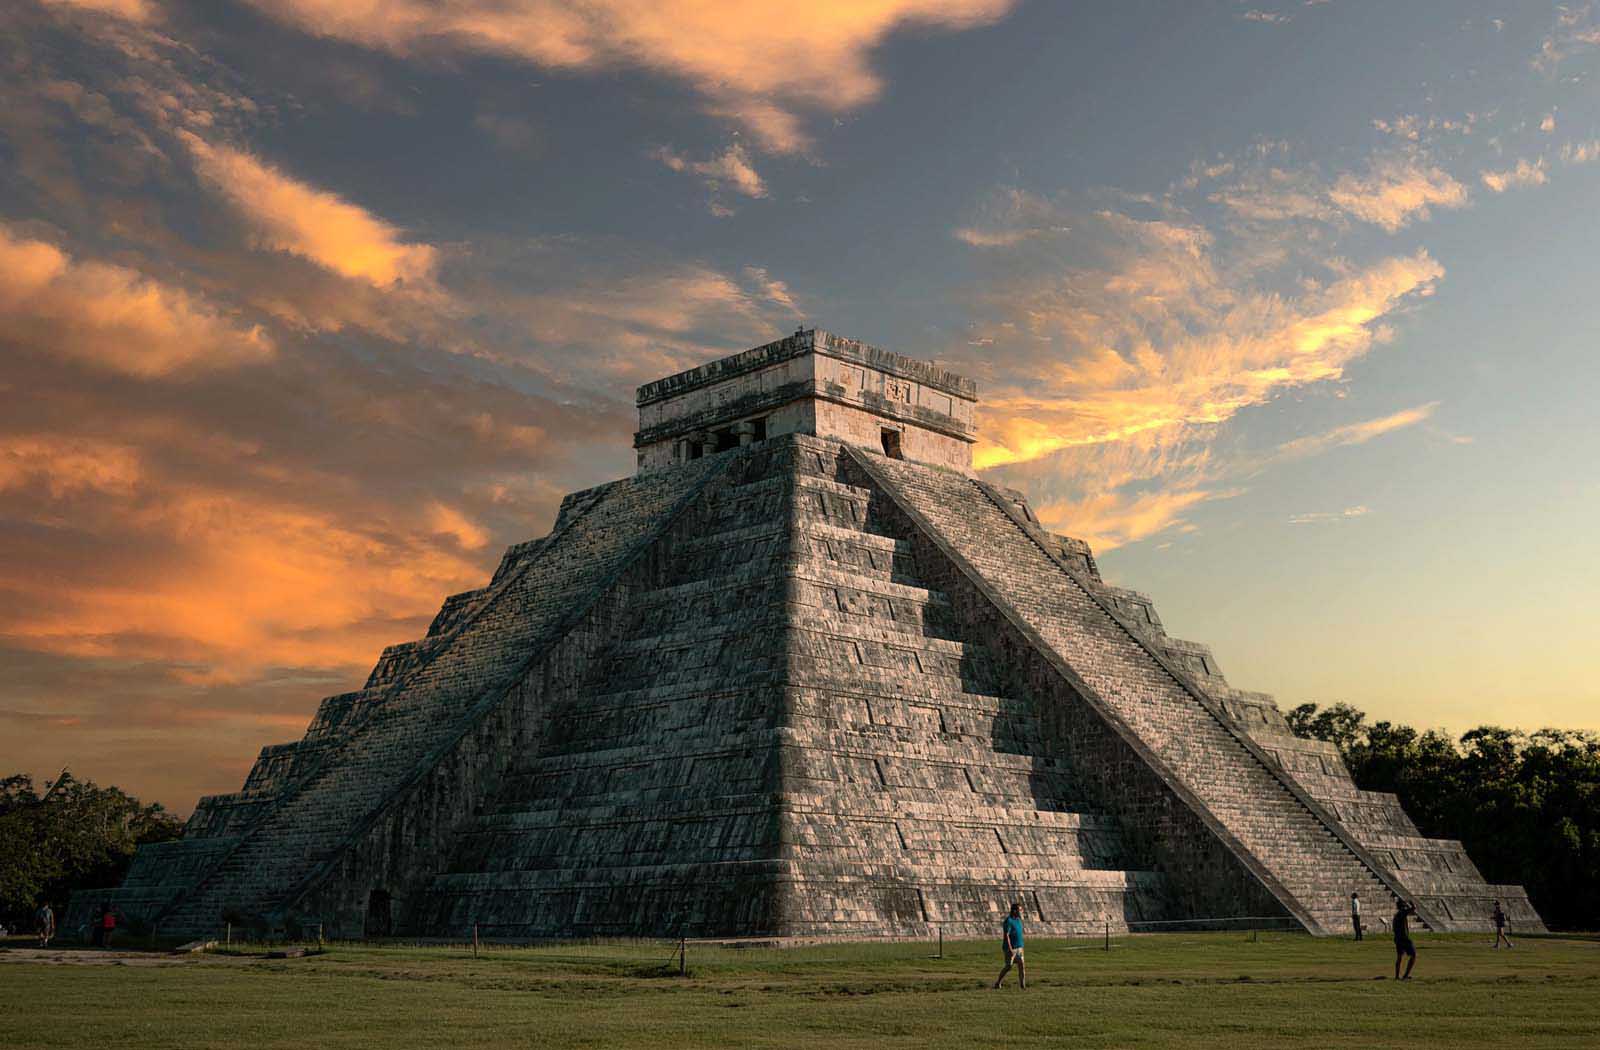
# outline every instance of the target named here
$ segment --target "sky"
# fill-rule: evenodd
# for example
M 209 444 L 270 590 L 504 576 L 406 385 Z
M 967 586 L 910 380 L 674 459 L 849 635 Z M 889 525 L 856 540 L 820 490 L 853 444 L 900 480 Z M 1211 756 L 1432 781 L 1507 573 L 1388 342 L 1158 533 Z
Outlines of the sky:
M 48 779 L 62 767 L 188 813 L 199 794 L 237 790 L 260 746 L 299 738 L 320 697 L 359 687 L 382 647 L 421 636 L 445 595 L 483 585 L 506 545 L 545 534 L 563 493 L 631 474 L 635 385 L 812 325 L 941 364 L 979 381 L 982 475 L 1025 492 L 1051 529 L 1090 540 L 1109 581 L 1151 594 L 1171 634 L 1210 644 L 1233 685 L 1457 733 L 1480 724 L 1598 729 L 1600 404 L 1600 4 L 1460 0 L 816 0 L 807 4 L 735 0 L 12 0 L 0 12 L 0 767 Z

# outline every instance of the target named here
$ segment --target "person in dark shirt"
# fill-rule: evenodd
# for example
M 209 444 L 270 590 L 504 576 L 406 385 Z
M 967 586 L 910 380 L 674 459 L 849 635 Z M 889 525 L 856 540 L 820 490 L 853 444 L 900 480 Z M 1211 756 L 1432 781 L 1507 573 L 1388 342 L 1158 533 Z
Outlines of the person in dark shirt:
M 1396 980 L 1409 979 L 1416 960 L 1416 950 L 1409 932 L 1409 919 L 1417 914 L 1414 905 L 1403 900 L 1397 900 L 1396 911 L 1391 922 L 1391 926 L 1396 950 L 1395 975 Z M 1401 957 L 1407 957 L 1403 978 L 1401 971 Z
M 1361 920 L 1361 913 L 1359 895 L 1355 892 L 1351 893 L 1351 919 L 1355 941 L 1361 941 L 1363 937 L 1363 928 Z
M 1493 947 L 1498 949 L 1502 941 L 1508 949 L 1514 947 L 1506 932 L 1506 928 L 1508 924 L 1508 919 L 1499 901 L 1495 900 L 1493 909 L 1492 919 L 1496 932 L 1496 937 Z
M 1023 944 L 1023 927 L 1021 919 L 1021 908 L 1019 904 L 1013 904 L 1009 915 L 1002 924 L 1004 965 L 993 986 L 996 989 L 1000 988 L 1005 977 L 1014 964 L 1019 974 L 1019 986 L 1026 990 L 1026 979 Z
M 47 948 L 56 933 L 56 920 L 53 910 L 48 902 L 42 902 L 36 912 L 35 919 L 39 948 Z

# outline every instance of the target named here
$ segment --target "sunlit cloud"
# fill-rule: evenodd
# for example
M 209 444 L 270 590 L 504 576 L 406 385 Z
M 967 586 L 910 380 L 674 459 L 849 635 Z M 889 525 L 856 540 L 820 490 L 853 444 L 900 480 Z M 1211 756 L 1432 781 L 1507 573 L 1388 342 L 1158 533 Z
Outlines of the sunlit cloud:
M 1441 168 L 1406 160 L 1388 160 L 1375 163 L 1362 175 L 1346 174 L 1336 179 L 1328 195 L 1330 200 L 1348 214 L 1393 232 L 1413 221 L 1429 219 L 1433 208 L 1460 208 L 1468 202 L 1468 193 L 1464 186 Z
M 810 143 L 795 115 L 800 111 L 844 112 L 873 101 L 883 86 L 870 61 L 872 51 L 894 32 L 907 27 L 959 30 L 994 22 L 1009 12 L 1015 0 L 855 0 L 846 4 L 811 5 L 799 13 L 790 4 L 733 0 L 604 0 L 578 5 L 551 0 L 465 0 L 443 5 L 420 0 L 250 0 L 266 14 L 315 35 L 338 38 L 408 56 L 448 50 L 504 55 L 550 69 L 595 70 L 634 68 L 663 73 L 686 81 L 704 96 L 711 111 L 738 121 L 764 149 L 780 152 L 802 151 Z
M 40 0 L 47 7 L 92 11 L 111 15 L 134 22 L 143 22 L 151 20 L 159 14 L 159 5 L 153 0 Z
M 1427 220 L 1435 208 L 1459 208 L 1469 203 L 1468 189 L 1442 168 L 1410 155 L 1394 155 L 1372 159 L 1362 171 L 1343 173 L 1328 183 L 1314 169 L 1273 165 L 1248 168 L 1209 193 L 1209 199 L 1246 219 L 1264 222 L 1299 220 L 1329 222 L 1345 216 L 1395 232 L 1415 221 Z M 1415 134 L 1415 125 L 1409 125 L 1405 134 Z
M 1531 163 L 1525 159 L 1519 159 L 1514 167 L 1501 171 L 1487 170 L 1480 173 L 1481 182 L 1494 193 L 1502 193 L 1509 189 L 1543 184 L 1547 182 L 1546 163 L 1542 157 Z
M 1570 164 L 1585 164 L 1600 160 L 1600 140 L 1589 140 L 1591 141 L 1567 143 L 1563 148 L 1561 154 L 1563 162 Z
M 1221 426 L 1285 393 L 1342 380 L 1349 366 L 1392 337 L 1391 323 L 1415 301 L 1430 294 L 1444 269 L 1424 250 L 1359 264 L 1324 258 L 1321 280 L 1304 276 L 1314 259 L 1294 257 L 1302 215 L 1284 215 L 1249 241 L 1221 239 L 1172 198 L 1158 203 L 1161 219 L 1103 209 L 1080 211 L 1058 202 L 1008 189 L 983 208 L 976 228 L 994 232 L 982 252 L 992 272 L 975 299 L 976 320 L 950 358 L 978 375 L 983 388 L 974 465 L 1041 495 L 1042 516 L 1065 531 L 1118 545 L 1187 526 L 1186 514 L 1204 502 L 1228 498 L 1239 490 L 1229 479 L 1249 473 L 1250 460 L 1212 454 Z M 1358 443 L 1427 418 L 1429 405 L 1304 441 L 1281 455 L 1304 456 L 1336 445 Z M 1273 279 L 1279 259 L 1302 275 L 1291 284 Z M 1041 236 L 1054 227 L 1071 227 L 1070 245 Z
M 751 163 L 747 153 L 741 145 L 735 143 L 718 155 L 705 160 L 696 161 L 666 147 L 656 150 L 652 155 L 671 171 L 697 175 L 713 193 L 711 205 L 713 211 L 723 214 L 732 214 L 715 195 L 724 188 L 746 197 L 763 198 L 768 195 L 767 187 Z
M 1593 1 L 1584 4 L 1558 5 L 1555 25 L 1541 43 L 1540 49 L 1532 63 L 1534 68 L 1552 75 L 1564 61 L 1572 56 L 1600 46 L 1600 23 L 1596 19 L 1596 9 Z
M 83 657 L 163 659 L 191 664 L 198 674 L 217 679 L 236 679 L 272 666 L 345 667 L 376 654 L 410 620 L 414 629 L 435 611 L 442 595 L 483 583 L 483 567 L 429 541 L 432 534 L 468 524 L 429 516 L 407 528 L 403 521 L 348 522 L 328 513 L 214 489 L 168 488 L 127 497 L 118 508 L 101 503 L 96 530 L 114 531 L 130 549 L 146 551 L 145 561 L 103 561 L 96 572 L 46 578 L 40 568 L 12 561 L 0 567 L 0 592 L 32 599 L 0 615 L 0 639 L 10 645 Z
M 799 302 L 788 284 L 764 267 L 748 266 L 733 274 L 698 262 L 639 253 L 635 248 L 615 242 L 562 239 L 506 247 L 504 258 L 494 254 L 495 266 L 513 267 L 524 276 L 520 286 L 471 284 L 459 292 L 504 330 L 506 340 L 521 339 L 544 348 L 544 359 L 558 363 L 572 381 L 605 394 L 704 362 L 719 353 L 730 353 L 780 336 L 802 317 Z
M 0 437 L 0 493 L 38 485 L 54 501 L 79 493 L 92 492 L 130 495 L 145 473 L 136 450 L 128 446 L 77 436 L 51 438 L 30 435 Z
M 1326 524 L 1342 522 L 1366 516 L 1371 513 L 1371 509 L 1364 505 L 1355 505 L 1336 512 L 1310 512 L 1292 515 L 1287 519 L 1289 524 Z
M 184 370 L 229 367 L 261 361 L 271 356 L 275 344 L 260 326 L 242 323 L 205 298 L 120 265 L 91 260 L 77 260 L 52 243 L 23 236 L 0 223 L 0 339 L 41 352 L 62 356 L 133 376 L 156 377 Z
M 1046 527 L 1068 533 L 1089 543 L 1096 552 L 1101 553 L 1175 529 L 1182 530 L 1187 524 L 1183 513 L 1204 501 L 1229 497 L 1234 493 L 1165 488 L 1141 493 L 1107 492 L 1089 495 L 1077 500 L 1050 502 L 1036 509 Z
M 1280 445 L 1269 462 L 1278 463 L 1306 458 L 1336 447 L 1364 444 L 1376 438 L 1429 421 L 1440 402 L 1430 402 L 1381 417 L 1340 426 L 1323 433 L 1295 439 Z
M 356 205 L 291 177 L 250 154 L 234 148 L 212 144 L 189 132 L 179 133 L 193 155 L 200 176 L 212 190 L 225 198 L 249 224 L 260 246 L 300 256 L 341 275 L 382 288 L 397 286 L 423 290 L 432 285 L 439 252 L 432 245 L 403 242 L 400 230 Z

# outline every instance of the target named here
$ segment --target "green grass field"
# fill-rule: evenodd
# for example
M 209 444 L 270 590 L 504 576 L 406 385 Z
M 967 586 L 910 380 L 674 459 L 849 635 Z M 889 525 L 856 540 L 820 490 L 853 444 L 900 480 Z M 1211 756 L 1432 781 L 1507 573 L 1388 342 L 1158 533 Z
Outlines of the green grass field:
M 1516 951 L 1492 951 L 1479 936 L 1424 936 L 1413 981 L 1392 981 L 1392 947 L 1379 937 L 1361 944 L 1286 934 L 1232 934 L 1117 937 L 1108 953 L 1097 942 L 1029 940 L 1030 988 L 989 990 L 1000 959 L 995 943 L 946 943 L 942 960 L 925 943 L 867 944 L 751 949 L 689 945 L 687 977 L 680 977 L 669 944 L 637 943 L 487 949 L 476 959 L 463 948 L 336 945 L 320 956 L 272 961 L 257 954 L 187 956 L 61 951 L 46 957 L 15 947 L 0 953 L 0 1044 L 9 1047 L 422 1047 L 431 1050 L 454 1046 L 897 1047 L 1272 1047 L 1600 1047 L 1600 937 L 1520 939 Z

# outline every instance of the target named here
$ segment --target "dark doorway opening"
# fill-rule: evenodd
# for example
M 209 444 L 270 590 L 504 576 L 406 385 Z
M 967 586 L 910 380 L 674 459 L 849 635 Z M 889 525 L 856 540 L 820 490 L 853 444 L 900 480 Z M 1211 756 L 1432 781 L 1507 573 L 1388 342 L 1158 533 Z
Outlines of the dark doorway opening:
M 753 442 L 761 442 L 767 439 L 767 422 L 765 416 L 752 420 L 753 434 Z
M 886 428 L 881 428 L 881 435 L 882 446 L 885 455 L 894 459 L 903 459 L 901 444 L 901 435 L 899 431 Z
M 715 451 L 719 453 L 737 448 L 739 444 L 738 437 L 733 428 L 726 428 L 713 431 L 715 441 Z
M 364 933 L 368 938 L 389 936 L 392 932 L 392 898 L 390 893 L 383 889 L 375 889 L 370 892 Z

